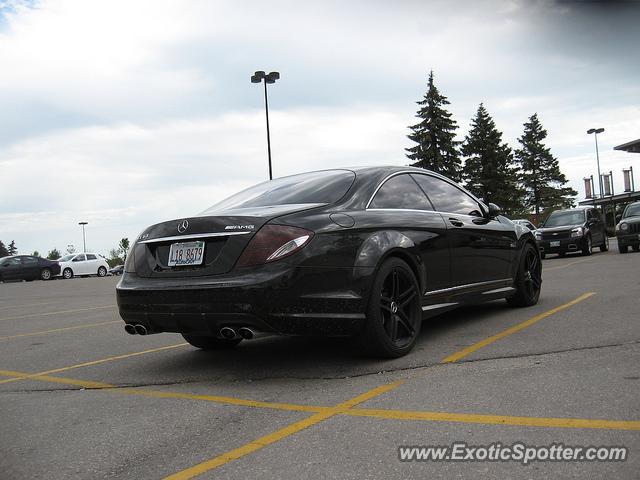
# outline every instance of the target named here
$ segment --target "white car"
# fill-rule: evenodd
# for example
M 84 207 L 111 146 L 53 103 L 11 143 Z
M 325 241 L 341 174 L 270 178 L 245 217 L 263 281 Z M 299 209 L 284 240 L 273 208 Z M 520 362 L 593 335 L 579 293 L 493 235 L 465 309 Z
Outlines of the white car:
M 96 275 L 100 277 L 106 276 L 109 268 L 108 264 L 105 258 L 98 254 L 90 253 L 79 253 L 67 255 L 57 260 L 61 267 L 59 276 L 69 279 L 75 276 Z

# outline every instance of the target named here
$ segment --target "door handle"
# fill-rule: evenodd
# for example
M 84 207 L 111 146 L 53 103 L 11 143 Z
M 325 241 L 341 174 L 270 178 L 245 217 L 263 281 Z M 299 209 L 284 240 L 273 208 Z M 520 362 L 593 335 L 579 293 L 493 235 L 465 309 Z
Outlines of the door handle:
M 454 226 L 456 227 L 460 227 L 464 226 L 464 223 L 458 219 L 456 218 L 449 218 L 449 222 Z

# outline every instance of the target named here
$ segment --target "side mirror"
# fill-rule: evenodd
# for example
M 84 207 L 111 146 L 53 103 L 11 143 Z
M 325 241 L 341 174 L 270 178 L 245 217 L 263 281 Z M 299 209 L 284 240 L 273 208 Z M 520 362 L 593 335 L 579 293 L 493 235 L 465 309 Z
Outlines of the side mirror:
M 489 218 L 494 218 L 501 214 L 502 213 L 500 207 L 496 205 L 493 203 L 489 203 L 488 206 L 488 214 Z

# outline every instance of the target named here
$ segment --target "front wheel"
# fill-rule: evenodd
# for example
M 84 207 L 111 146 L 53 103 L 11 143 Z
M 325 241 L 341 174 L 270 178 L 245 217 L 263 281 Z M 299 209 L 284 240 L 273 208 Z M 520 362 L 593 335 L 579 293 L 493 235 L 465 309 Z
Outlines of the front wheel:
M 587 256 L 591 255 L 593 250 L 592 240 L 590 235 L 587 235 L 585 243 L 582 249 L 582 255 Z
M 66 279 L 71 279 L 73 276 L 74 275 L 72 270 L 69 268 L 65 268 L 63 272 L 63 278 Z
M 522 253 L 520 263 L 515 282 L 516 294 L 506 299 L 509 305 L 516 307 L 525 307 L 535 305 L 538 301 L 541 289 L 542 279 L 542 265 L 537 251 L 532 245 L 526 244 Z
M 360 339 L 363 348 L 371 355 L 384 358 L 396 358 L 406 355 L 413 347 L 420 331 L 422 319 L 421 312 L 421 299 L 419 286 L 413 271 L 404 261 L 397 258 L 390 258 L 383 263 L 379 269 L 374 280 L 366 312 L 366 324 Z
M 182 334 L 182 337 L 190 344 L 195 347 L 205 350 L 219 350 L 235 348 L 243 339 L 222 339 L 211 336 L 193 336 L 195 335 Z
M 99 267 L 97 274 L 99 277 L 103 277 L 106 276 L 107 272 L 107 270 L 104 266 L 100 266 L 102 267 Z
M 605 252 L 608 251 L 609 247 L 609 239 L 607 235 L 605 233 L 603 244 L 599 247 L 601 252 Z
M 43 268 L 40 275 L 41 279 L 47 281 L 45 280 L 50 280 L 52 276 L 52 273 L 50 269 L 48 268 Z

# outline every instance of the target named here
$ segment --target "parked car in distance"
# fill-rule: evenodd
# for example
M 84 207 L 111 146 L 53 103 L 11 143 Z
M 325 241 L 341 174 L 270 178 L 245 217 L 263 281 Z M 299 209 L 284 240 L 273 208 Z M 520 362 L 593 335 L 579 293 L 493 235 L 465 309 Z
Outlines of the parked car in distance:
M 350 336 L 371 355 L 378 357 L 397 357 L 407 354 L 416 343 L 423 319 L 462 305 L 505 298 L 514 308 L 535 305 L 540 295 L 542 264 L 533 234 L 502 216 L 497 205 L 486 205 L 447 177 L 423 169 L 407 167 L 362 167 L 306 173 L 267 181 L 232 196 L 193 217 L 171 220 L 147 227 L 135 241 L 125 263 L 125 271 L 116 288 L 119 311 L 128 334 L 178 332 L 193 346 L 204 349 L 230 348 L 259 334 Z
M 108 264 L 105 258 L 99 254 L 89 253 L 80 253 L 76 254 L 70 254 L 63 257 L 58 260 L 61 268 L 60 274 L 63 278 L 68 279 L 78 276 L 84 276 L 95 275 L 102 277 L 107 275 L 109 268 Z
M 17 255 L 15 256 L 9 256 L 0 258 L 0 281 L 15 280 L 25 280 L 29 281 L 37 279 L 49 280 L 54 276 L 59 274 L 61 270 L 58 262 L 38 257 L 26 255 Z
M 511 221 L 513 222 L 513 223 L 527 227 L 527 228 L 533 232 L 537 229 L 536 228 L 529 220 L 523 219 L 516 219 Z
M 635 202 L 627 205 L 620 220 L 616 226 L 616 234 L 619 252 L 622 253 L 627 253 L 629 246 L 635 251 L 640 251 L 640 202 Z
M 108 273 L 111 275 L 122 275 L 122 274 L 124 270 L 124 265 L 117 265 L 110 269 Z
M 604 223 L 598 209 L 594 207 L 579 207 L 571 209 L 553 211 L 543 224 L 536 230 L 535 234 L 542 258 L 551 253 L 556 253 L 560 256 L 564 256 L 568 252 L 580 252 L 584 255 L 591 255 L 594 246 L 598 246 L 603 252 L 608 250 L 609 242 Z

